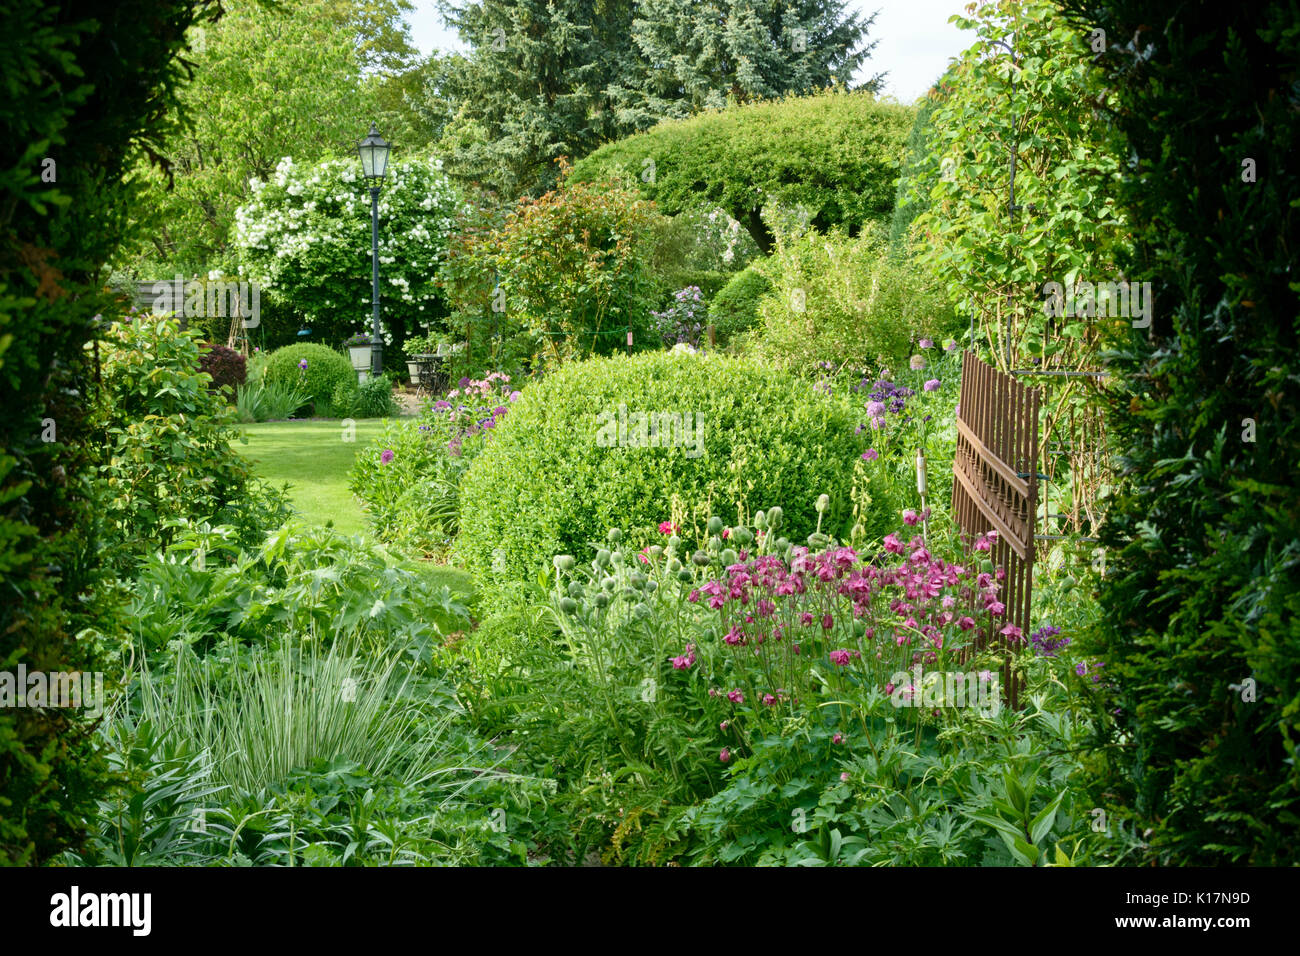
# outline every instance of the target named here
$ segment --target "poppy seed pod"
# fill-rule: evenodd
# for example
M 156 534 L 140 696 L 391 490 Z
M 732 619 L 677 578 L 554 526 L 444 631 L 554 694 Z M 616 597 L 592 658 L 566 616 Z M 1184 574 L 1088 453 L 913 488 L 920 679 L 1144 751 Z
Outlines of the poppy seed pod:
M 605 549 L 601 549 L 597 551 L 595 560 L 597 565 L 602 568 L 608 566 L 610 562 L 610 558 L 611 554 L 609 550 Z
M 753 522 L 755 527 L 760 530 L 766 529 L 767 525 L 767 519 L 765 513 L 760 510 L 754 516 Z
M 609 595 L 603 592 L 599 592 L 593 597 L 593 602 L 597 608 L 602 609 L 606 608 L 610 604 L 610 599 Z
M 611 528 L 607 534 L 607 540 L 612 544 L 616 544 L 622 539 L 621 530 L 617 528 Z
M 569 555 L 556 555 L 553 559 L 553 564 L 558 571 L 568 572 L 573 569 L 575 562 L 574 556 Z
M 697 550 L 692 557 L 692 562 L 698 566 L 706 566 L 710 563 L 710 559 L 707 553 L 701 550 Z
M 623 563 L 624 557 L 621 551 L 616 550 L 611 553 L 611 561 L 614 566 L 621 566 Z
M 720 559 L 724 566 L 729 566 L 737 563 L 738 557 L 735 551 L 729 548 L 722 551 L 720 555 Z
M 817 499 L 815 505 L 816 510 L 820 513 L 824 513 L 830 507 L 830 500 L 828 494 L 822 494 Z
M 769 527 L 774 530 L 779 527 L 783 518 L 783 509 L 777 505 L 768 510 L 766 517 L 767 522 Z
M 716 535 L 720 534 L 723 528 L 723 522 L 721 518 L 716 516 L 714 516 L 709 519 L 707 526 L 708 532 L 712 535 Z
M 569 597 L 563 597 L 559 603 L 560 609 L 565 613 L 569 615 L 575 615 L 579 608 L 578 602 Z

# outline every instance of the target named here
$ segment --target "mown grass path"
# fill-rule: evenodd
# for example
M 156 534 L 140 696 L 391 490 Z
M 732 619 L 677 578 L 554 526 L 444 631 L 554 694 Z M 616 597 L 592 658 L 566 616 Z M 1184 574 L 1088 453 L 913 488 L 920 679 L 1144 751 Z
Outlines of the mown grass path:
M 344 441 L 345 431 L 339 420 L 313 420 L 258 423 L 239 426 L 248 439 L 248 444 L 234 444 L 235 449 L 253 463 L 256 473 L 277 486 L 289 481 L 292 505 L 307 522 L 331 526 L 348 535 L 368 530 L 361 506 L 348 489 L 348 473 L 356 456 L 381 431 L 383 419 L 356 421 L 354 442 Z
M 334 528 L 345 534 L 370 533 L 361 505 L 348 489 L 348 475 L 357 454 L 381 432 L 384 422 L 380 419 L 356 421 L 354 442 L 344 441 L 344 430 L 340 420 L 319 419 L 248 424 L 238 426 L 248 438 L 247 444 L 234 443 L 233 447 L 252 462 L 256 474 L 278 487 L 285 482 L 290 482 L 291 504 L 305 522 Z M 428 562 L 420 562 L 431 577 L 451 588 L 463 600 L 471 600 L 475 591 L 472 576 L 460 569 Z

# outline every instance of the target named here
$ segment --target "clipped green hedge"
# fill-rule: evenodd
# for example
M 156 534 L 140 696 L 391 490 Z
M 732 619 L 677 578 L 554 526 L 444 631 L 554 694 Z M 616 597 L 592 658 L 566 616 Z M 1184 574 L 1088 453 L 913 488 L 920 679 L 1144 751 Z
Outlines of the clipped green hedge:
M 709 315 L 711 323 L 716 326 L 719 338 L 725 341 L 733 336 L 750 330 L 761 324 L 762 319 L 758 304 L 771 288 L 771 281 L 757 269 L 751 266 L 733 275 L 730 279 L 709 302 Z
M 786 514 L 785 534 L 797 541 L 816 529 L 815 501 L 822 492 L 831 497 L 822 530 L 848 533 L 853 464 L 865 446 L 854 433 L 855 412 L 803 380 L 755 361 L 713 353 L 689 354 L 654 352 L 569 363 L 528 388 L 462 481 L 458 555 L 478 575 L 489 597 L 507 581 L 533 580 L 557 552 L 584 554 L 588 543 L 604 541 L 609 528 L 620 527 L 628 550 L 663 540 L 659 523 L 675 518 L 685 534 L 702 534 L 710 514 L 735 522 L 739 503 L 749 512 L 781 502 Z M 625 405 L 631 433 L 634 412 L 681 413 L 704 430 L 689 429 L 692 447 L 602 447 L 597 432 Z
M 303 383 L 303 389 L 310 394 L 316 415 L 327 417 L 333 413 L 337 398 L 341 405 L 344 397 L 355 398 L 358 389 L 357 376 L 347 356 L 324 345 L 316 343 L 296 343 L 277 350 L 269 357 L 264 378 L 267 384 L 288 386 Z M 301 369 L 299 363 L 305 359 L 307 363 L 306 370 Z
M 1191 6 L 1172 0 L 1068 0 L 1069 11 L 1113 40 L 1098 61 L 1119 102 L 1113 122 L 1123 135 L 1122 202 L 1136 235 L 1124 266 L 1129 276 L 1152 283 L 1155 304 L 1149 329 L 1135 331 L 1111 362 L 1114 399 L 1108 424 L 1122 447 L 1123 475 L 1100 531 L 1108 568 L 1100 594 L 1108 625 L 1090 648 L 1103 663 L 1115 725 L 1100 753 L 1107 761 L 1096 791 L 1111 820 L 1125 810 L 1157 865 L 1300 865 L 1300 588 L 1300 323 L 1294 255 L 1300 244 L 1297 90 L 1300 44 L 1294 3 Z M 1139 36 L 1138 49 L 1120 40 Z
M 701 205 L 719 206 L 744 225 L 764 252 L 772 247 L 772 235 L 759 216 L 762 206 L 770 199 L 807 206 L 814 226 L 823 230 L 841 224 L 853 231 L 868 223 L 886 223 L 892 214 L 900 161 L 916 112 L 909 106 L 879 102 L 866 93 L 825 93 L 709 112 L 684 120 L 665 121 L 649 131 L 607 144 L 573 166 L 570 182 L 592 181 L 622 172 L 645 198 L 653 199 L 670 216 Z

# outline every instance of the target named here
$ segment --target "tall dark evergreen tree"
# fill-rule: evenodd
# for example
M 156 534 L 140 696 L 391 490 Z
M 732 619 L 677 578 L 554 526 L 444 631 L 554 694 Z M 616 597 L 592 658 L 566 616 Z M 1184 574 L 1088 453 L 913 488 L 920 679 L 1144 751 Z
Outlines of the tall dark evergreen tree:
M 554 183 L 558 156 L 580 157 L 619 132 L 603 91 L 613 77 L 628 69 L 632 46 L 629 34 L 634 4 L 629 0 L 489 0 L 460 4 L 443 0 L 444 18 L 474 50 L 446 78 L 445 91 L 461 104 L 448 135 L 453 167 L 460 175 L 487 182 L 508 194 L 542 191 Z
M 443 135 L 456 173 L 488 183 L 507 193 L 538 192 L 554 183 L 556 157 L 581 158 L 603 142 L 650 127 L 663 118 L 687 116 L 703 109 L 850 84 L 851 78 L 875 44 L 862 44 L 874 17 L 845 16 L 845 0 L 508 0 L 443 1 L 444 17 L 474 49 L 441 86 L 461 107 Z M 876 75 L 860 86 L 875 90 L 882 77 Z
M 706 108 L 721 108 L 729 102 L 747 102 L 793 93 L 808 93 L 834 86 L 846 88 L 876 43 L 861 45 L 876 15 L 863 19 L 858 12 L 845 17 L 846 0 L 644 0 L 638 4 L 632 32 L 637 54 L 636 71 L 608 88 L 621 126 L 643 130 L 665 117 L 682 117 Z M 884 77 L 880 73 L 859 86 L 875 91 Z

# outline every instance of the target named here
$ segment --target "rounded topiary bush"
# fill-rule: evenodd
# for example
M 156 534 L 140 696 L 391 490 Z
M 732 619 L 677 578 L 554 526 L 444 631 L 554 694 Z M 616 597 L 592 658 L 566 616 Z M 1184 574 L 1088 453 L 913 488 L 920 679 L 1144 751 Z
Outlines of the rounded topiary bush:
M 272 353 L 266 365 L 264 380 L 269 385 L 300 385 L 311 397 L 316 415 L 328 415 L 332 410 L 336 390 L 349 394 L 355 393 L 357 386 L 357 376 L 346 356 L 323 345 L 315 343 L 298 343 L 278 349 Z M 306 361 L 305 369 L 301 364 Z
M 756 361 L 713 353 L 654 352 L 569 363 L 526 390 L 462 481 L 458 554 L 491 594 L 508 581 L 533 580 L 555 553 L 589 554 L 588 543 L 603 542 L 610 527 L 622 529 L 624 551 L 663 541 L 658 525 L 675 517 L 685 540 L 702 538 L 709 515 L 716 514 L 734 524 L 739 502 L 748 512 L 780 504 L 785 511 L 784 535 L 797 542 L 817 528 L 816 498 L 824 492 L 831 498 L 822 529 L 835 534 L 848 531 L 853 464 L 864 447 L 854 432 L 855 412 L 811 383 Z M 655 413 L 643 431 L 650 447 L 631 447 L 641 435 L 637 414 Z M 674 414 L 690 427 L 677 427 Z
M 751 266 L 733 275 L 710 302 L 709 311 L 711 320 L 716 327 L 719 335 L 725 338 L 751 330 L 761 324 L 759 302 L 771 288 L 771 281 Z

